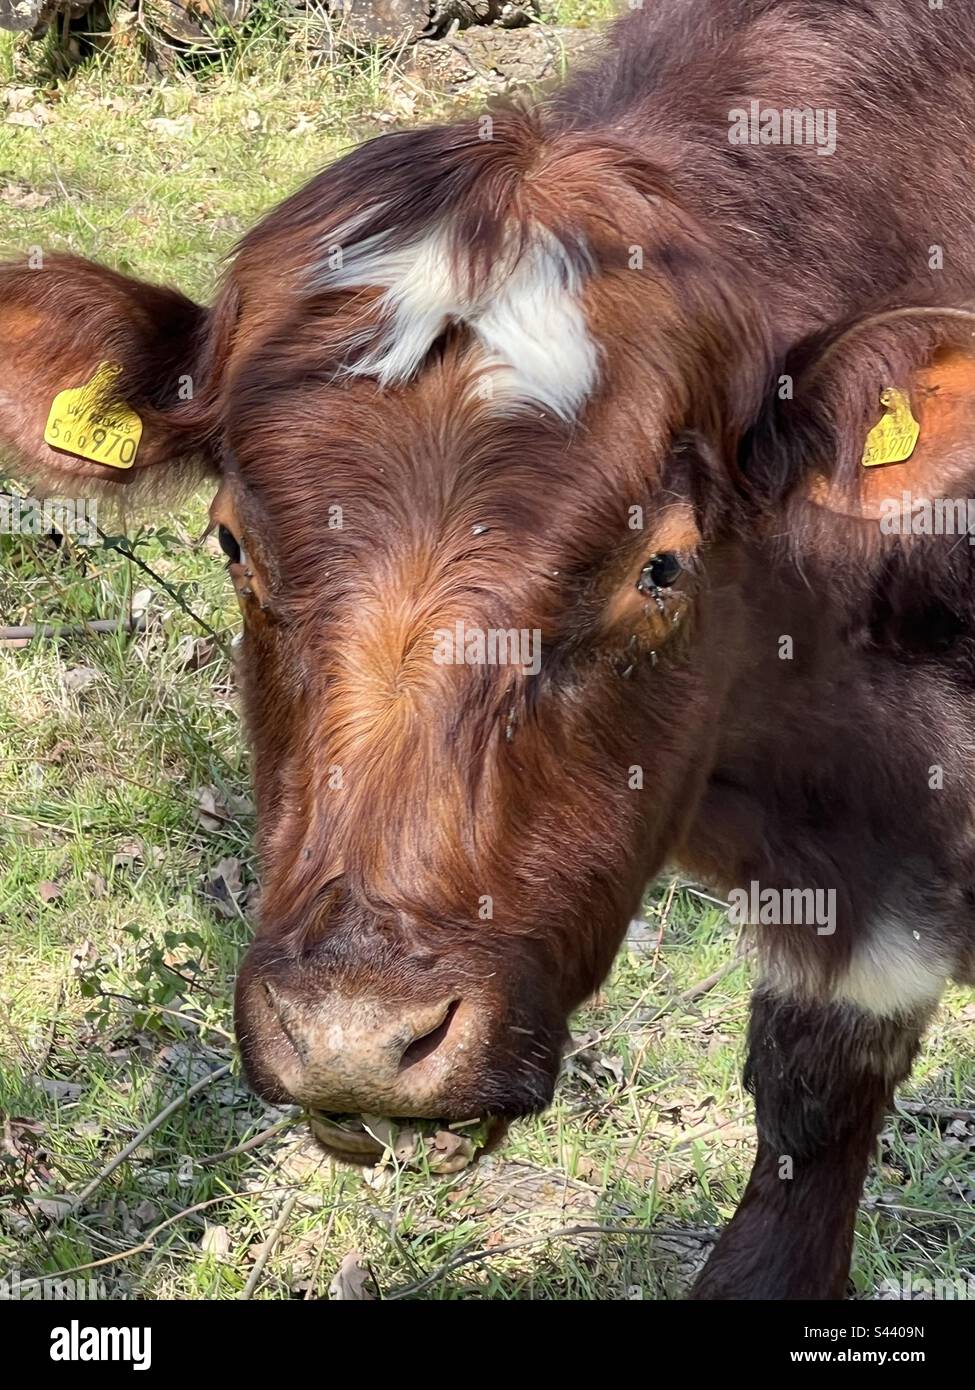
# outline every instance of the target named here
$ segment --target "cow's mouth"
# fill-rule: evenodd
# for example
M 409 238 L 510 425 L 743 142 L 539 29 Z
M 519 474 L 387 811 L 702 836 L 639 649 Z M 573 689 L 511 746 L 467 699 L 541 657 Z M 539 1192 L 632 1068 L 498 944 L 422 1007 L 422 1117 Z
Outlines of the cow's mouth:
M 501 1143 L 509 1122 L 497 1116 L 458 1123 L 425 1119 L 387 1119 L 372 1115 L 337 1115 L 311 1110 L 307 1114 L 310 1127 L 317 1141 L 330 1157 L 363 1167 L 385 1162 L 443 1175 L 460 1172 Z

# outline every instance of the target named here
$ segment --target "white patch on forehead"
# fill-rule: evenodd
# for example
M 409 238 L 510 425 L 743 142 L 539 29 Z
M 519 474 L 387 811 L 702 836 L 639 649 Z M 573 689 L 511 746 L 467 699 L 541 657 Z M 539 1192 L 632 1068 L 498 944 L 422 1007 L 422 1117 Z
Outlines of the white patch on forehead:
M 525 252 L 473 326 L 479 340 L 502 371 L 498 382 L 501 392 L 538 401 L 566 419 L 574 415 L 595 387 L 598 370 L 597 351 L 578 300 L 578 279 L 557 242 L 552 242 L 550 247 L 536 242 Z
M 482 285 L 473 294 L 455 265 L 448 237 L 443 230 L 435 230 L 416 242 L 389 248 L 387 235 L 372 236 L 342 251 L 341 264 L 318 268 L 315 288 L 383 287 L 382 306 L 388 318 L 383 343 L 347 369 L 354 374 L 375 376 L 383 386 L 411 378 L 433 344 L 451 322 L 467 324 L 484 353 L 481 365 L 496 369 L 495 383 L 499 397 L 538 402 L 566 420 L 572 418 L 594 389 L 598 372 L 598 350 L 590 335 L 579 300 L 580 277 L 561 243 L 546 229 L 538 228 L 524 251 L 502 254 Z

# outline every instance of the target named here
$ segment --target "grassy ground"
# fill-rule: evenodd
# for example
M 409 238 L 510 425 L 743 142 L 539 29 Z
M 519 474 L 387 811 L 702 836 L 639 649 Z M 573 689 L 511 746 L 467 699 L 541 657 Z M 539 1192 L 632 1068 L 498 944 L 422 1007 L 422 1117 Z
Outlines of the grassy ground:
M 0 619 L 6 623 L 110 618 L 147 605 L 147 631 L 135 638 L 42 641 L 0 652 L 0 1268 L 28 1276 L 88 1266 L 112 1296 L 322 1298 L 335 1278 L 354 1296 L 367 1268 L 382 1297 L 655 1298 L 679 1296 L 741 1192 L 752 1151 L 751 1108 L 738 1079 L 749 980 L 722 912 L 701 897 L 663 882 L 648 895 L 645 932 L 636 932 L 603 992 L 575 1021 L 575 1049 L 551 1112 L 514 1128 L 504 1152 L 459 1177 L 443 1178 L 397 1165 L 364 1173 L 332 1168 L 285 1112 L 271 1111 L 246 1093 L 234 1068 L 230 1008 L 234 963 L 248 935 L 252 817 L 230 664 L 178 600 L 226 639 L 237 627 L 236 607 L 212 543 L 198 545 L 207 499 L 200 497 L 176 516 L 156 517 L 135 552 L 177 589 L 178 598 L 114 550 L 0 535 Z M 0 50 L 0 253 L 21 255 L 26 244 L 70 248 L 207 297 L 224 255 L 247 224 L 345 145 L 378 128 L 431 115 L 440 99 L 364 66 L 338 74 L 308 64 L 297 37 L 287 49 L 265 39 L 207 78 L 150 85 L 128 59 L 43 90 L 8 40 Z M 902 1111 L 889 1123 L 858 1226 L 855 1279 L 859 1294 L 872 1297 L 886 1280 L 975 1278 L 975 1126 L 942 1112 L 975 1105 L 974 1005 L 954 993 L 940 1013 Z M 229 1158 L 207 1161 L 271 1129 L 270 1138 Z M 106 1166 L 134 1140 L 132 1155 L 107 1175 Z M 148 1135 L 150 1120 L 172 1104 L 172 1113 Z M 732 964 L 705 992 L 693 986 Z

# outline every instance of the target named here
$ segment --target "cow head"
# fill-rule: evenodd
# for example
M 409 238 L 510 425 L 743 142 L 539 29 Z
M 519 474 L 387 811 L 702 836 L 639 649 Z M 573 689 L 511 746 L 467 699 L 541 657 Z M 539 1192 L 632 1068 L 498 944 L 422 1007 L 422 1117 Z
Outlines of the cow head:
M 620 147 L 509 115 L 492 122 L 383 137 L 327 170 L 246 237 L 213 311 L 73 258 L 4 269 L 0 317 L 2 435 L 25 467 L 56 488 L 168 484 L 178 463 L 202 467 L 219 481 L 213 511 L 245 620 L 239 666 L 254 760 L 263 879 L 260 925 L 237 982 L 238 1032 L 250 1080 L 264 1096 L 326 1110 L 459 1119 L 529 1113 L 550 1099 L 569 1012 L 603 980 L 648 879 L 685 836 L 712 763 L 728 686 L 740 662 L 749 595 L 742 581 L 740 440 L 758 413 L 769 371 L 769 333 L 756 302 L 683 208 L 662 171 Z M 53 396 L 89 380 L 102 361 L 120 366 L 115 392 L 143 420 L 135 465 L 123 471 L 42 442 Z

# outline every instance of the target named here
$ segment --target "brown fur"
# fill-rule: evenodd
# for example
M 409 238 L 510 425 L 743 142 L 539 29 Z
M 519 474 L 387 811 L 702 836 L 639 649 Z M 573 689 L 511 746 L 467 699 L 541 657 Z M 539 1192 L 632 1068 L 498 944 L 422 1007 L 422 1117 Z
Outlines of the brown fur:
M 0 433 L 28 470 L 49 481 L 129 481 L 55 454 L 39 441 L 49 400 L 109 357 L 123 365 L 120 391 L 147 419 L 138 484 L 179 453 L 221 475 L 215 514 L 244 544 L 247 559 L 230 567 L 246 619 L 241 671 L 254 758 L 264 882 L 260 929 L 238 981 L 238 1029 L 251 1081 L 269 1098 L 452 1117 L 525 1114 L 550 1098 L 568 1014 L 604 977 L 648 878 L 672 858 L 721 886 L 824 887 L 839 893 L 836 935 L 791 926 L 760 933 L 770 982 L 758 1005 L 751 1049 L 763 1147 L 743 1211 L 714 1257 L 702 1293 L 833 1295 L 843 1290 L 856 1197 L 881 1111 L 917 1044 L 918 1009 L 882 1019 L 840 995 L 850 967 L 869 946 L 882 986 L 885 946 L 907 953 L 917 972 L 971 977 L 975 955 L 969 811 L 975 797 L 971 547 L 881 534 L 874 516 L 886 482 L 858 465 L 884 386 L 911 390 L 925 431 L 919 453 L 890 486 L 971 491 L 971 332 L 961 320 L 924 315 L 870 320 L 891 306 L 961 306 L 975 284 L 975 216 L 967 187 L 975 144 L 975 20 L 898 0 L 664 0 L 619 21 L 601 67 L 574 79 L 542 110 L 495 114 L 489 140 L 477 122 L 382 136 L 323 172 L 246 236 L 212 311 L 73 259 L 2 271 Z M 492 273 L 546 228 L 563 248 L 600 361 L 598 388 L 571 422 L 527 401 L 500 408 L 471 389 L 480 372 L 468 328 L 450 321 L 412 379 L 383 390 L 351 372 L 389 331 L 378 286 L 335 289 L 321 269 L 331 244 L 384 235 L 386 248 L 407 247 L 433 227 L 446 228 L 455 276 L 471 297 L 489 293 Z M 838 151 L 730 146 L 727 113 L 755 97 L 770 105 L 836 108 Z M 428 657 L 433 631 L 456 622 L 542 633 L 543 668 L 437 666 Z M 656 599 L 635 589 L 650 556 L 679 551 L 682 577 Z M 779 1135 L 798 1135 L 798 1181 L 782 1185 L 769 1168 Z M 805 1058 L 817 1077 L 813 1144 L 791 1079 Z M 880 1042 L 901 1047 L 905 1064 L 880 1080 L 874 1058 Z M 841 1038 L 870 1042 L 838 1069 L 823 1063 Z M 836 1214 L 802 1256 L 811 1221 L 835 1196 Z M 188 371 L 198 388 L 191 403 L 175 399 L 175 381 Z M 949 248 L 944 272 L 927 269 L 932 242 Z M 777 400 L 783 373 L 798 385 L 791 403 Z M 795 659 L 779 660 L 780 635 L 795 636 Z M 946 768 L 944 790 L 930 791 L 930 764 Z M 776 1048 L 792 1058 L 781 1075 L 769 1068 Z M 953 139 L 944 138 L 944 110 L 958 112 Z

